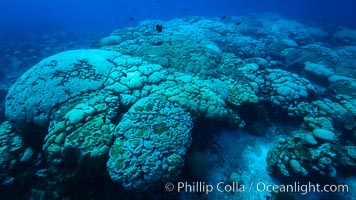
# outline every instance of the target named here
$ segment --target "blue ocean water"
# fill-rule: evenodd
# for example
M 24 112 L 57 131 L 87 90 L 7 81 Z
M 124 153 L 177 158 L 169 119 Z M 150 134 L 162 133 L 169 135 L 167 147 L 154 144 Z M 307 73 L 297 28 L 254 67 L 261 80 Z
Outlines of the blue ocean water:
M 76 29 L 79 31 L 88 29 L 91 30 L 112 30 L 124 26 L 136 24 L 140 21 L 147 19 L 160 19 L 165 20 L 185 16 L 205 16 L 210 17 L 220 15 L 243 15 L 255 12 L 276 12 L 288 18 L 292 18 L 297 20 L 314 21 L 325 20 L 337 23 L 355 23 L 355 2 L 352 0 L 341 0 L 336 2 L 332 0 L 292 0 L 288 1 L 278 0 L 253 0 L 249 1 L 239 0 L 222 0 L 218 1 L 214 0 L 154 0 L 142 1 L 138 0 L 126 1 L 104 0 L 101 1 L 93 0 L 62 1 L 58 0 L 49 1 L 43 0 L 37 0 L 33 2 L 24 0 L 3 0 L 0 5 L 0 23 L 3 31 L 9 28 L 19 29 L 24 28 L 35 29 L 42 26 L 49 27 L 58 27 Z
M 0 6 L 0 199 L 227 199 L 261 199 L 266 200 L 289 199 L 356 199 L 356 13 L 356 1 L 352 0 L 244 0 L 134 0 L 128 1 L 106 0 L 34 0 L 1 0 Z

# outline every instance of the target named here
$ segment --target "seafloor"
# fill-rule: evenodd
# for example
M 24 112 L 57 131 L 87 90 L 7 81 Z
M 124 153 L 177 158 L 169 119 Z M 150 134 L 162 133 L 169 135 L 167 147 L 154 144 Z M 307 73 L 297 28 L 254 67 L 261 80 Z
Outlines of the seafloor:
M 22 43 L 9 40 L 1 45 L 0 118 L 0 199 L 262 199 L 355 199 L 356 194 L 356 99 L 356 30 L 324 23 L 302 23 L 273 15 L 252 14 L 247 16 L 230 17 L 222 16 L 213 18 L 189 17 L 167 21 L 150 20 L 142 22 L 138 26 L 118 29 L 110 35 L 88 45 L 82 45 L 88 40 L 63 33 L 44 36 L 38 40 L 31 41 L 31 37 Z M 321 190 L 305 189 L 305 185 L 319 185 Z M 295 185 L 294 190 L 283 191 L 285 185 Z M 275 191 L 270 190 L 276 184 Z

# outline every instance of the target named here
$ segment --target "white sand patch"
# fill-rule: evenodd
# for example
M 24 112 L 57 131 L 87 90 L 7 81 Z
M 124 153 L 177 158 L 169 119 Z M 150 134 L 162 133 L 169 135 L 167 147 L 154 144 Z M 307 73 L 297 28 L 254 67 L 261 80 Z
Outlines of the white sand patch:
M 258 191 L 257 184 L 262 191 L 264 185 L 271 184 L 277 184 L 277 182 L 270 177 L 266 169 L 267 168 L 266 157 L 269 149 L 276 143 L 275 139 L 271 140 L 268 136 L 264 137 L 254 136 L 242 131 L 223 131 L 216 136 L 216 141 L 220 146 L 219 152 L 217 154 L 207 153 L 208 159 L 208 171 L 207 182 L 214 185 L 220 182 L 225 182 L 225 185 L 233 185 L 231 181 L 228 177 L 234 173 L 238 175 L 236 181 L 240 190 L 236 190 L 233 192 L 220 192 L 216 190 L 206 196 L 209 199 L 243 199 L 264 200 L 271 195 L 267 192 Z

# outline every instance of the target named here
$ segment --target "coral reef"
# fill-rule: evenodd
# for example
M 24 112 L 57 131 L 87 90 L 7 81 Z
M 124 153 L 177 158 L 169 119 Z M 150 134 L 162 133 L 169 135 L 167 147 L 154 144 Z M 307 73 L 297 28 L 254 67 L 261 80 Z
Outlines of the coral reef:
M 34 150 L 29 146 L 25 142 L 23 137 L 21 133 L 15 130 L 15 129 L 9 122 L 5 122 L 0 125 L 0 142 L 1 146 L 0 151 L 0 185 L 10 185 L 15 183 L 24 182 L 31 176 L 32 170 L 28 165 L 32 164 L 35 156 Z
M 74 197 L 76 188 L 87 182 L 89 186 L 82 191 L 90 198 L 90 191 L 94 186 L 89 180 L 101 180 L 108 185 L 106 192 L 117 190 L 116 194 L 123 194 L 139 199 L 149 192 L 162 190 L 164 183 L 186 174 L 195 173 L 200 179 L 205 173 L 190 172 L 184 174 L 185 159 L 202 158 L 200 152 L 185 155 L 198 150 L 190 148 L 193 138 L 202 138 L 222 149 L 214 140 L 212 130 L 202 129 L 198 126 L 212 126 L 228 128 L 244 128 L 260 136 L 267 135 L 279 140 L 260 159 L 267 162 L 267 171 L 287 182 L 319 179 L 323 181 L 338 180 L 340 174 L 350 175 L 356 166 L 356 113 L 354 61 L 355 38 L 347 35 L 351 30 L 338 31 L 332 34 L 324 30 L 274 16 L 255 15 L 244 17 L 233 17 L 223 20 L 216 18 L 191 17 L 163 22 L 154 20 L 144 21 L 137 26 L 117 30 L 96 44 L 98 49 L 84 49 L 65 51 L 46 58 L 28 70 L 9 88 L 6 96 L 5 107 L 6 121 L 0 127 L 1 158 L 0 163 L 0 181 L 2 185 L 28 185 L 30 195 L 35 198 L 53 198 Z M 238 173 L 230 168 L 226 176 L 229 182 L 242 180 Z M 277 129 L 278 123 L 292 126 L 289 132 Z M 331 37 L 338 48 L 331 48 L 327 42 Z M 157 32 L 157 23 L 164 28 Z M 140 192 L 138 197 L 129 191 Z M 202 166 L 209 159 L 199 162 Z M 29 180 L 35 176 L 37 181 Z
M 153 96 L 143 98 L 135 103 L 122 118 L 120 122 L 116 127 L 114 133 L 115 141 L 110 149 L 109 158 L 107 165 L 108 171 L 112 180 L 121 184 L 125 188 L 132 190 L 141 191 L 150 190 L 168 181 L 174 180 L 181 172 L 184 165 L 185 155 L 191 143 L 191 137 L 190 132 L 193 127 L 193 122 L 190 114 L 176 104 L 172 103 L 161 97 Z
M 336 146 L 333 145 L 334 139 L 334 133 L 323 129 L 316 129 L 311 133 L 297 133 L 292 137 L 280 140 L 278 145 L 270 150 L 267 156 L 268 169 L 267 169 L 270 174 L 274 174 L 279 176 L 285 180 L 292 181 L 297 180 L 301 181 L 307 178 L 312 181 L 319 180 L 320 182 L 328 180 L 328 178 L 335 178 L 337 175 L 336 164 L 337 166 L 336 155 Z

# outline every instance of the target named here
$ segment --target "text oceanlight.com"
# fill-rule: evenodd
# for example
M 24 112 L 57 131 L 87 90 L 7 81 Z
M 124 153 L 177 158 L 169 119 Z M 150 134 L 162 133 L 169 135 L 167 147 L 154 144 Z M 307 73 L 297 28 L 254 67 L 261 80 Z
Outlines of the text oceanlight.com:
M 229 183 L 224 182 L 220 182 L 216 184 L 210 184 L 203 182 L 198 181 L 196 182 L 178 182 L 175 184 L 168 182 L 165 186 L 166 191 L 171 192 L 175 190 L 178 192 L 182 192 L 203 193 L 208 194 L 214 191 L 223 193 L 224 192 L 255 192 L 253 191 L 262 192 L 286 192 L 299 193 L 303 195 L 313 192 L 323 192 L 327 193 L 346 192 L 350 191 L 348 185 L 343 185 L 327 184 L 323 185 L 316 183 L 311 183 L 303 184 L 299 182 L 295 182 L 291 184 L 279 184 L 277 185 L 273 184 L 269 184 L 262 182 L 252 182 L 249 184 L 242 184 L 237 182 Z

